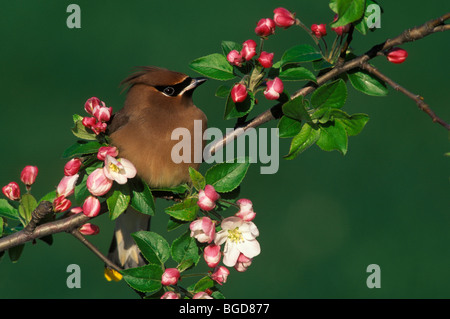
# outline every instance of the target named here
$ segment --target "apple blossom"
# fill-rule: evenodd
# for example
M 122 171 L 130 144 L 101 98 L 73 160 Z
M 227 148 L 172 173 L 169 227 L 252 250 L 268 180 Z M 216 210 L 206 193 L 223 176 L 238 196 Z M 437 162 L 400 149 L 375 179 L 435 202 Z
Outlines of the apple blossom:
M 162 276 L 161 283 L 166 286 L 170 285 L 174 285 L 178 282 L 180 275 L 180 273 L 178 269 L 174 268 L 167 268 L 164 272 Z
M 256 215 L 256 214 L 253 210 L 253 206 L 252 202 L 248 199 L 243 198 L 236 201 L 240 208 L 239 212 L 234 215 L 238 217 L 239 217 L 245 221 L 250 221 L 254 219 Z
M 396 47 L 394 47 L 387 52 L 386 57 L 387 58 L 389 62 L 396 64 L 400 64 L 404 62 L 408 56 L 408 52 L 406 50 Z
M 242 272 L 246 271 L 249 266 L 251 265 L 252 261 L 252 259 L 247 257 L 243 254 L 241 253 L 238 258 L 236 263 L 234 267 L 237 271 Z
M 277 100 L 280 96 L 284 89 L 284 87 L 283 83 L 281 79 L 277 77 L 275 77 L 275 79 L 267 81 L 267 87 L 265 91 L 264 90 L 264 95 L 267 99 L 272 100 Z
M 210 243 L 214 240 L 215 234 L 215 223 L 208 217 L 203 217 L 191 222 L 190 227 L 191 232 L 190 236 L 195 238 L 201 243 Z
M 85 215 L 88 217 L 94 217 L 98 215 L 100 211 L 100 207 L 101 208 L 99 200 L 95 197 L 94 196 L 90 196 L 85 199 L 85 200 L 82 207 L 83 213 Z
M 203 256 L 209 268 L 214 268 L 219 264 L 221 257 L 221 255 L 220 246 L 213 244 L 209 245 L 204 248 Z
M 262 51 L 257 61 L 265 68 L 271 68 L 273 64 L 273 61 L 274 53 L 268 53 L 264 51 Z
M 110 146 L 103 146 L 101 147 L 100 147 L 97 154 L 97 158 L 101 161 L 103 161 L 106 159 L 106 155 L 109 155 L 113 157 L 117 157 L 118 155 L 118 150 L 116 147 Z
M 76 174 L 72 176 L 64 176 L 61 180 L 57 187 L 57 195 L 60 196 L 68 197 L 72 195 L 73 194 L 75 189 L 76 183 L 79 177 L 79 174 Z
M 234 85 L 231 91 L 231 97 L 234 103 L 239 103 L 244 101 L 247 97 L 248 93 L 247 94 L 247 89 L 245 85 L 239 83 Z
M 126 184 L 127 180 L 136 176 L 137 172 L 135 167 L 130 161 L 123 158 L 116 159 L 110 155 L 106 155 L 105 164 L 103 171 L 106 177 L 110 179 L 115 181 L 120 184 Z
M 221 285 L 227 281 L 227 278 L 230 272 L 229 271 L 226 267 L 222 266 L 217 266 L 219 267 L 216 267 L 211 275 L 211 279 L 212 279 Z
M 64 197 L 66 196 L 60 195 L 62 196 L 58 196 L 53 202 L 54 213 L 65 211 L 69 209 L 71 205 L 71 201 L 66 198 Z
M 295 13 L 292 13 L 288 10 L 284 8 L 280 7 L 274 10 L 274 19 L 275 24 L 279 27 L 287 28 L 295 24 L 296 20 L 295 17 Z
M 236 263 L 240 253 L 244 254 L 247 258 L 252 258 L 260 254 L 260 247 L 259 243 L 256 239 L 259 235 L 258 229 L 254 223 L 245 221 L 239 217 L 233 216 L 224 219 L 221 223 L 222 230 L 217 233 L 214 241 L 216 245 L 221 245 L 225 243 L 223 254 L 223 263 L 229 267 L 233 267 Z
M 268 18 L 262 19 L 261 18 L 257 24 L 257 26 L 255 29 L 255 33 L 260 36 L 263 37 L 265 37 L 274 34 L 276 25 L 275 26 L 275 22 L 272 19 Z
M 240 53 L 236 50 L 231 50 L 227 55 L 227 61 L 232 65 L 236 66 L 241 67 L 244 60 Z
M 105 103 L 101 101 L 96 97 L 91 97 L 85 102 L 85 106 L 84 107 L 86 112 L 92 115 L 94 115 L 94 112 L 96 108 L 101 106 L 105 107 Z
M 168 291 L 166 292 L 162 295 L 160 299 L 180 299 L 180 298 L 179 294 L 176 293 L 172 291 Z
M 243 48 L 240 53 L 241 56 L 247 61 L 251 60 L 256 54 L 256 49 L 257 45 L 255 41 L 251 39 L 246 41 L 243 44 Z
M 29 186 L 33 184 L 34 184 L 35 181 L 38 174 L 38 170 L 37 166 L 32 166 L 28 165 L 22 170 L 21 175 L 21 180 L 25 185 Z
M 331 29 L 338 35 L 341 36 L 344 34 L 349 32 L 350 28 L 350 24 L 348 24 L 344 26 L 335 27 Z M 336 14 L 333 21 L 334 22 L 338 20 L 338 15 Z
M 196 293 L 193 297 L 192 299 L 212 299 L 214 298 L 210 296 L 207 292 L 203 291 Z
M 111 189 L 113 182 L 111 179 L 107 178 L 104 172 L 103 168 L 99 168 L 95 170 L 88 176 L 88 178 L 86 183 L 89 191 L 92 195 L 97 196 L 102 196 L 104 195 Z
M 83 225 L 79 228 L 80 233 L 84 235 L 94 235 L 98 234 L 100 230 L 98 226 L 93 224 L 87 223 Z
M 15 182 L 10 182 L 10 183 L 3 187 L 2 190 L 3 194 L 9 199 L 14 201 L 20 199 L 20 189 L 19 185 Z
M 79 170 L 82 164 L 82 161 L 78 158 L 73 158 L 65 164 L 64 169 L 64 175 L 67 176 L 72 176 L 78 173 Z
M 327 35 L 326 27 L 325 24 L 316 25 L 318 24 L 314 24 L 311 26 L 311 30 L 318 39 L 322 38 L 322 37 Z
M 101 107 L 99 106 L 94 109 L 94 113 L 93 114 L 97 120 L 103 122 L 107 122 L 110 120 L 112 113 L 112 107 L 108 107 L 104 106 Z

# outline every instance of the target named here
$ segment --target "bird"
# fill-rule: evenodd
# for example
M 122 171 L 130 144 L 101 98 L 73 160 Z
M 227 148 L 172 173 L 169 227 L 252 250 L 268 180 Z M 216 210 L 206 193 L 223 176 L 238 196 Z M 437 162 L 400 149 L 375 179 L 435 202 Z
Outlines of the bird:
M 207 127 L 207 118 L 204 112 L 194 105 L 192 97 L 194 90 L 206 81 L 205 77 L 192 78 L 185 74 L 154 66 L 143 66 L 121 82 L 127 91 L 123 107 L 113 115 L 108 126 L 108 134 L 112 145 L 118 148 L 119 157 L 129 160 L 135 167 L 137 171 L 137 176 L 147 183 L 150 188 L 171 188 L 190 181 L 189 166 L 197 170 L 201 163 L 194 163 L 194 149 L 199 142 L 202 151 L 204 147 L 203 139 L 199 141 L 194 139 L 194 121 L 201 121 L 202 136 Z M 135 232 L 149 229 L 150 216 L 139 212 L 130 207 L 116 219 L 113 237 L 107 258 L 122 269 L 140 267 L 146 263 L 131 235 Z M 171 139 L 172 131 L 178 128 L 186 128 L 191 134 L 191 163 L 175 163 L 171 157 L 172 149 L 179 141 Z

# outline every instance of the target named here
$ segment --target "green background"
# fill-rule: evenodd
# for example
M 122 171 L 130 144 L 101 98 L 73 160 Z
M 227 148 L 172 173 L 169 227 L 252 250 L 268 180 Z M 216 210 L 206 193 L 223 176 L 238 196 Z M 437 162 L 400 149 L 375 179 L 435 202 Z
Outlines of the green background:
M 360 135 L 349 139 L 349 152 L 345 157 L 336 152 L 324 152 L 315 146 L 293 161 L 280 160 L 280 169 L 276 175 L 259 175 L 259 164 L 253 164 L 241 190 L 241 196 L 249 198 L 254 202 L 262 252 L 246 273 L 232 271 L 222 293 L 232 298 L 450 298 L 450 256 L 449 173 L 450 159 L 443 155 L 450 147 L 447 131 L 435 123 L 410 100 L 391 89 L 388 97 L 374 98 L 355 91 L 349 86 L 349 99 L 344 109 L 350 113 L 364 112 L 370 115 L 370 121 Z M 60 155 L 75 140 L 70 131 L 73 113 L 84 114 L 83 105 L 88 97 L 97 96 L 117 111 L 125 99 L 118 84 L 137 66 L 153 64 L 197 76 L 187 65 L 195 58 L 220 51 L 221 40 L 243 41 L 257 38 L 254 29 L 259 18 L 272 16 L 274 7 L 282 6 L 294 11 L 306 25 L 331 22 L 333 15 L 326 1 L 305 0 L 301 1 L 88 1 L 24 0 L 3 2 L 0 6 L 0 31 L 2 42 L 0 53 L 1 114 L 0 119 L 0 185 L 17 180 L 24 165 L 38 165 L 39 175 L 32 192 L 38 198 L 53 189 L 59 182 L 65 162 Z M 55 236 L 51 248 L 39 240 L 36 245 L 28 243 L 19 262 L 13 265 L 5 255 L 0 262 L 0 298 L 138 298 L 123 282 L 108 282 L 103 279 L 103 263 L 70 235 L 62 233 Z M 372 61 L 375 66 L 412 91 L 422 95 L 441 117 L 450 121 L 448 66 L 449 34 L 442 33 L 403 46 L 409 53 L 408 61 L 400 65 L 389 64 L 381 57 Z M 380 29 L 366 37 L 356 34 L 352 46 L 356 54 L 361 54 L 375 44 L 449 11 L 448 0 L 424 1 L 380 1 L 384 9 Z M 209 117 L 209 125 L 224 129 L 235 124 L 222 120 L 224 100 L 214 97 L 214 91 L 221 83 L 211 80 L 195 92 L 194 99 Z M 296 44 L 313 42 L 299 27 L 286 30 L 279 29 L 265 44 L 265 49 L 279 58 L 284 50 Z M 93 222 L 101 227 L 100 235 L 88 238 L 104 252 L 109 248 L 113 225 L 104 214 Z M 66 8 L 71 2 L 81 6 L 81 29 L 68 29 Z M 68 264 L 78 264 L 81 268 L 81 289 L 69 289 L 66 285 Z M 369 289 L 366 285 L 368 264 L 378 264 L 381 268 L 381 289 Z M 162 209 L 170 203 L 158 199 L 154 230 L 164 233 L 167 218 Z M 289 141 L 281 140 L 280 157 L 288 152 Z M 262 97 L 254 114 L 270 106 Z M 291 92 L 303 84 L 299 82 L 286 85 Z M 180 235 L 175 231 L 169 238 Z

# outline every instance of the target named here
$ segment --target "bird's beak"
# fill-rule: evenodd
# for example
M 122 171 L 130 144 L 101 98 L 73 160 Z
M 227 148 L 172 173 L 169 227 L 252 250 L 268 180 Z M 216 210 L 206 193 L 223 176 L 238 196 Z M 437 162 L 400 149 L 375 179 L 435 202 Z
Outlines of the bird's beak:
M 193 78 L 191 82 L 183 91 L 180 95 L 184 93 L 185 92 L 191 92 L 196 88 L 202 84 L 208 79 L 204 77 L 199 77 L 197 78 Z

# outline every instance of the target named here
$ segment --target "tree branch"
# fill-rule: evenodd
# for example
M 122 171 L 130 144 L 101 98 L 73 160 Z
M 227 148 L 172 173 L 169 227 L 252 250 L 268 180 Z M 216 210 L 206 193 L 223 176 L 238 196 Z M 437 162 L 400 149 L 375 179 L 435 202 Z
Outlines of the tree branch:
M 374 46 L 364 54 L 344 63 L 340 63 L 328 72 L 317 78 L 317 82 L 310 84 L 294 93 L 290 99 L 294 99 L 300 96 L 306 96 L 314 91 L 320 86 L 339 75 L 355 68 L 360 67 L 370 60 L 379 55 L 383 55 L 382 52 L 402 44 L 418 40 L 437 32 L 441 32 L 450 30 L 450 24 L 443 24 L 446 20 L 450 19 L 450 13 L 447 13 L 436 19 L 431 20 L 420 26 L 406 30 L 396 37 L 392 39 L 388 39 L 384 42 Z M 260 114 L 253 119 L 243 125 L 240 129 L 228 134 L 221 140 L 208 147 L 210 154 L 214 154 L 225 145 L 229 143 L 242 134 L 247 130 L 251 128 L 255 128 L 265 123 L 278 118 L 282 116 L 282 103 L 280 103 Z M 432 118 L 438 118 L 429 108 L 428 105 L 421 104 L 420 107 L 429 114 L 434 114 Z M 439 123 L 448 129 L 448 123 Z M 351 39 L 348 39 L 348 44 L 350 43 Z
M 385 75 L 380 72 L 379 70 L 367 63 L 365 63 L 360 67 L 363 69 L 374 75 L 387 83 L 394 89 L 402 93 L 411 99 L 416 102 L 417 106 L 423 111 L 431 117 L 432 121 L 439 124 L 448 130 L 450 130 L 450 125 L 436 115 L 431 109 L 428 104 L 425 103 L 422 96 L 413 93 L 401 86 Z

